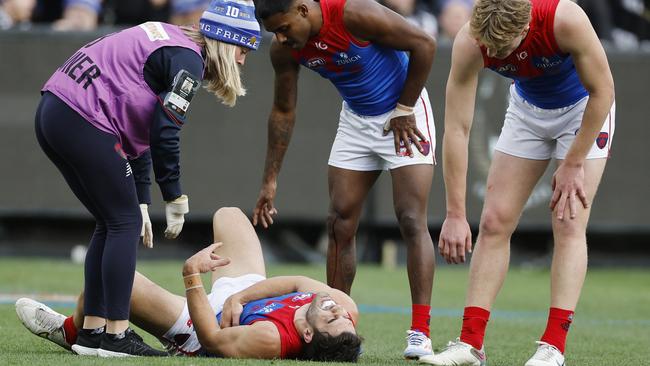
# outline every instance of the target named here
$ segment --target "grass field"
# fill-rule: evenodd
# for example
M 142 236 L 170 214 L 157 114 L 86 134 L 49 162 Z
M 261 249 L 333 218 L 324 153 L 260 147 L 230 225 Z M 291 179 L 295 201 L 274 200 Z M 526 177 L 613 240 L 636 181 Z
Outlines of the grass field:
M 650 270 L 632 269 L 596 269 L 589 272 L 567 346 L 567 365 L 593 366 L 600 365 L 632 366 L 650 365 Z M 549 293 L 549 274 L 547 270 L 512 269 L 495 306 L 486 337 L 486 348 L 489 366 L 522 365 L 535 349 L 534 341 L 538 339 L 545 325 Z M 384 365 L 415 364 L 401 359 L 401 353 L 405 344 L 404 337 L 410 321 L 410 301 L 405 270 L 401 268 L 392 271 L 370 266 L 360 266 L 352 293 L 362 312 L 359 331 L 366 339 L 360 364 Z M 13 304 L 6 301 L 0 303 L 0 365 L 79 365 L 83 364 L 104 365 L 126 364 L 141 365 L 204 365 L 217 363 L 221 365 L 302 364 L 295 361 L 271 361 L 192 359 L 188 358 L 105 360 L 75 356 L 53 344 L 30 334 L 17 319 Z M 77 294 L 82 283 L 82 266 L 63 261 L 28 259 L 0 259 L 0 295 L 15 294 Z M 431 337 L 436 350 L 459 333 L 467 275 L 467 267 L 443 267 L 436 274 L 432 304 Z M 138 270 L 174 293 L 182 293 L 181 262 L 140 261 Z M 302 274 L 323 280 L 324 267 L 283 265 L 268 268 L 269 275 L 290 274 Z M 71 308 L 54 306 L 56 310 L 69 315 Z M 158 344 L 152 337 L 144 337 L 152 344 Z

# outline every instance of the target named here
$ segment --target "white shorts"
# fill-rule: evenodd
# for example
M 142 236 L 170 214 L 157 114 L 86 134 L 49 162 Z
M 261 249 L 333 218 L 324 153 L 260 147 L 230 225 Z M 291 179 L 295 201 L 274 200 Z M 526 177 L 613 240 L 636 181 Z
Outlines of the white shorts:
M 565 158 L 572 144 L 581 125 L 588 97 L 582 99 L 573 105 L 556 109 L 542 109 L 531 104 L 523 99 L 512 84 L 510 88 L 510 101 L 505 117 L 504 125 L 495 148 L 498 151 L 511 155 L 523 158 L 537 160 L 546 160 L 553 158 L 561 160 Z M 587 159 L 607 158 L 609 156 L 615 128 L 615 103 L 613 103 L 609 114 L 604 122 L 599 135 L 588 154 Z
M 434 120 L 427 91 L 423 89 L 414 109 L 417 126 L 430 143 L 430 148 L 427 155 L 422 155 L 413 144 L 412 147 L 414 157 L 402 156 L 397 156 L 395 152 L 394 140 L 392 132 L 383 137 L 383 127 L 391 112 L 376 116 L 366 116 L 358 115 L 349 108 L 346 102 L 343 101 L 337 133 L 330 154 L 328 164 L 335 167 L 358 171 L 390 170 L 403 166 L 417 164 L 434 164 L 436 140 Z
M 167 347 L 169 350 L 177 354 L 190 355 L 195 355 L 201 348 L 199 341 L 190 318 L 187 301 L 184 306 L 183 310 L 173 326 L 163 336 L 164 340 L 168 342 Z M 226 299 L 233 294 L 243 290 L 266 278 L 258 274 L 248 274 L 242 276 L 233 278 L 229 277 L 221 277 L 215 281 L 208 296 L 208 300 L 211 305 L 215 315 L 222 311 Z

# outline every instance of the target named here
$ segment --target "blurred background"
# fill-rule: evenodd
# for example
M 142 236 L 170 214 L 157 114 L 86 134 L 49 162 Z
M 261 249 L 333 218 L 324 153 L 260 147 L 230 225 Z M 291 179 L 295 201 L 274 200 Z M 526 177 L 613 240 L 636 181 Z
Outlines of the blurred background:
M 184 24 L 196 23 L 208 0 L 0 0 L 0 156 L 4 157 L 0 177 L 0 256 L 24 256 L 81 257 L 94 227 L 93 220 L 69 190 L 62 177 L 40 149 L 33 133 L 34 113 L 40 97 L 39 90 L 51 73 L 82 45 L 106 33 L 150 20 Z M 650 266 L 650 163 L 650 122 L 650 0 L 580 0 L 605 46 L 616 85 L 617 127 L 611 155 L 593 210 L 588 234 L 591 265 Z M 226 108 L 202 91 L 192 105 L 182 136 L 182 185 L 191 202 L 183 232 L 177 241 L 164 240 L 164 207 L 157 185 L 152 185 L 153 204 L 150 209 L 154 227 L 154 250 L 139 249 L 139 257 L 182 259 L 211 242 L 211 214 L 221 206 L 237 206 L 250 215 L 259 193 L 266 148 L 266 123 L 272 100 L 273 73 L 267 52 L 271 36 L 267 33 L 261 48 L 248 56 L 243 76 L 249 93 L 232 109 Z M 327 159 L 337 126 L 341 99 L 332 85 L 315 74 L 303 69 L 299 86 L 298 114 L 294 134 L 281 171 L 275 204 L 280 213 L 271 229 L 258 229 L 268 261 L 323 263 L 327 240 L 325 222 L 328 208 Z M 420 26 L 439 40 L 439 47 L 427 87 L 434 110 L 438 141 L 442 140 L 445 84 L 449 70 L 451 43 L 458 29 L 468 20 L 473 0 L 380 0 L 384 4 Z M 475 231 L 478 223 L 492 151 L 504 119 L 509 81 L 491 72 L 482 73 L 470 146 L 470 173 L 468 184 L 468 217 Z M 375 186 L 367 202 L 357 242 L 360 261 L 390 265 L 402 264 L 405 255 L 393 211 L 390 178 L 385 173 Z M 513 240 L 512 262 L 522 265 L 548 265 L 552 243 L 548 205 L 551 196 L 550 177 L 554 169 L 552 164 L 530 199 Z M 445 214 L 442 168 L 438 158 L 428 213 L 429 228 L 435 243 Z M 441 155 L 440 143 L 435 150 Z

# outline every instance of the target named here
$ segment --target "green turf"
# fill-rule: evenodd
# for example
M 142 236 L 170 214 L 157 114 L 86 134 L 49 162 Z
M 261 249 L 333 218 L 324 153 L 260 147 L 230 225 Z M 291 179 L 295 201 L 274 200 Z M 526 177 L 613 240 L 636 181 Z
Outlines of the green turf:
M 650 270 L 596 269 L 589 272 L 576 318 L 571 329 L 567 352 L 567 365 L 598 366 L 650 365 Z M 549 292 L 549 273 L 545 270 L 512 269 L 496 304 L 486 338 L 488 359 L 491 366 L 522 365 L 534 350 L 534 342 L 542 332 L 545 324 Z M 409 364 L 400 358 L 404 345 L 404 336 L 410 320 L 408 313 L 410 302 L 405 269 L 391 271 L 369 266 L 363 266 L 358 269 L 352 297 L 361 305 L 384 305 L 394 312 L 370 313 L 362 314 L 359 330 L 366 340 L 360 363 L 378 365 Z M 68 365 L 87 364 L 108 365 L 123 364 L 198 365 L 219 363 L 225 365 L 300 364 L 294 361 L 260 361 L 189 359 L 176 358 L 162 359 L 101 360 L 73 356 L 56 346 L 29 333 L 20 323 L 11 304 L 0 304 L 0 365 Z M 0 259 L 0 293 L 51 293 L 74 294 L 81 288 L 83 267 L 64 261 L 25 259 Z M 458 334 L 467 276 L 467 267 L 445 267 L 437 271 L 432 302 L 434 316 L 431 321 L 433 348 L 439 348 Z M 137 269 L 153 280 L 176 293 L 182 293 L 181 262 L 169 262 L 141 261 Z M 302 274 L 323 280 L 324 267 L 282 265 L 269 267 L 269 275 L 288 274 Z M 72 309 L 56 308 L 67 314 Z M 157 343 L 152 337 L 146 337 L 151 344 Z

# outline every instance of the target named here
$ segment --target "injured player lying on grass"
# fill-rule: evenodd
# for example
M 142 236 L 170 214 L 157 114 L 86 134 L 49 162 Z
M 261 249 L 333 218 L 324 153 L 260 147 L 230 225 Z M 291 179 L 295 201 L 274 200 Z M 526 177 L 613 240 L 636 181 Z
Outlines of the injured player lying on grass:
M 171 355 L 205 356 L 272 359 L 277 358 L 301 359 L 321 361 L 356 361 L 359 355 L 362 340 L 356 333 L 355 327 L 358 317 L 357 306 L 349 296 L 318 281 L 302 276 L 283 276 L 266 279 L 265 267 L 259 240 L 247 217 L 237 208 L 222 208 L 215 213 L 213 220 L 214 244 L 198 252 L 185 262 L 183 273 L 186 290 L 186 298 L 168 292 L 139 273 L 135 276 L 131 300 L 130 319 L 137 326 L 160 339 Z M 81 342 L 81 324 L 83 305 L 83 294 L 81 294 L 74 315 L 67 317 L 34 300 L 23 298 L 16 301 L 16 311 L 21 321 L 31 332 L 68 349 L 83 350 L 78 354 L 106 356 L 101 351 L 103 328 L 87 333 Z M 212 272 L 212 288 L 206 295 L 199 273 Z

